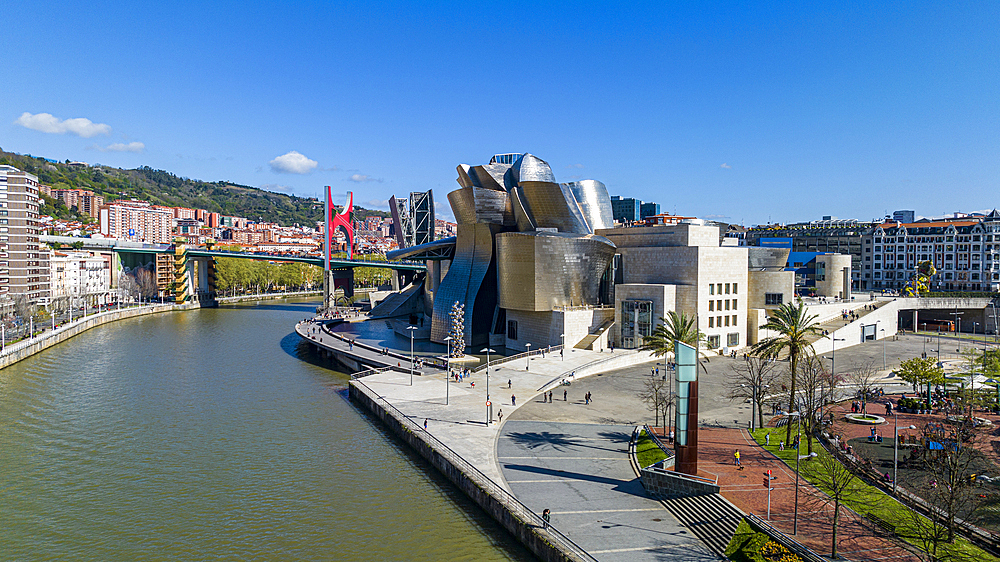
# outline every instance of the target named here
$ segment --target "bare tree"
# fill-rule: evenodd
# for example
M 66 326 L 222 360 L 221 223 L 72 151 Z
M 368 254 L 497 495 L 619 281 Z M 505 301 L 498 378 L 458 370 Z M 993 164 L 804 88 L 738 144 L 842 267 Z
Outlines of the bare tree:
M 155 298 L 158 294 L 158 289 L 155 276 L 147 267 L 141 267 L 136 269 L 135 274 L 135 278 L 138 288 L 139 293 L 143 298 L 148 299 Z
M 838 381 L 834 380 L 833 376 L 824 364 L 821 358 L 813 354 L 807 354 L 801 359 L 797 381 L 798 393 L 797 400 L 798 408 L 803 429 L 807 438 L 807 452 L 812 454 L 813 446 L 813 438 L 822 423 L 822 409 L 827 403 Z
M 869 397 L 873 395 L 877 384 L 881 377 L 879 369 L 874 361 L 868 361 L 855 366 L 852 370 L 846 377 L 847 381 L 852 384 L 856 388 L 861 399 L 861 412 L 866 413 L 867 401 Z
M 123 274 L 119 279 L 119 289 L 122 293 L 124 295 L 130 299 L 136 299 L 140 294 L 139 286 L 132 274 Z
M 660 413 L 663 413 L 663 424 L 665 432 L 667 422 L 666 415 L 668 407 L 671 403 L 672 398 L 668 395 L 667 384 L 663 377 L 652 374 L 644 380 L 643 388 L 638 397 L 646 404 L 648 409 L 654 412 L 654 425 L 659 425 L 660 417 Z
M 946 541 L 950 543 L 954 540 L 957 518 L 971 519 L 982 501 L 975 489 L 976 483 L 975 479 L 980 467 L 989 465 L 975 445 L 978 440 L 978 434 L 971 421 L 966 420 L 958 426 L 953 435 L 945 437 L 934 433 L 933 428 L 925 428 L 925 442 L 935 441 L 942 444 L 942 449 L 926 450 L 923 467 L 930 479 L 924 489 L 917 493 L 936 509 L 932 511 L 932 518 L 937 525 L 944 526 L 947 530 Z M 930 533 L 927 538 L 933 538 L 938 532 L 929 528 Z
M 776 368 L 776 363 L 755 355 L 746 354 L 742 363 L 737 363 L 732 366 L 733 376 L 727 379 L 726 385 L 730 400 L 749 400 L 755 409 L 758 421 L 758 427 L 764 427 L 763 411 L 766 389 L 776 385 L 782 373 Z
M 831 523 L 831 558 L 837 559 L 837 535 L 840 522 L 840 512 L 843 502 L 849 498 L 853 501 L 860 501 L 862 494 L 856 494 L 856 487 L 861 484 L 856 474 L 831 454 L 821 453 L 818 457 L 809 459 L 803 471 L 818 491 L 813 491 L 811 501 L 821 505 L 830 505 L 833 509 L 829 515 Z

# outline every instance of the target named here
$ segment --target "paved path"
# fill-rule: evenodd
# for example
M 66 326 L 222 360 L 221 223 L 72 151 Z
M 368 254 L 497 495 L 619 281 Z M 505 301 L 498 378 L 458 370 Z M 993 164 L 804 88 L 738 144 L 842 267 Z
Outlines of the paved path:
M 628 443 L 634 426 L 512 420 L 504 424 L 497 445 L 497 459 L 507 486 L 518 499 L 537 512 L 547 508 L 552 510 L 552 523 L 599 561 L 649 561 L 660 560 L 713 561 L 720 560 L 658 503 L 649 497 L 631 468 L 628 457 Z M 523 409 L 538 409 L 543 405 L 534 403 Z

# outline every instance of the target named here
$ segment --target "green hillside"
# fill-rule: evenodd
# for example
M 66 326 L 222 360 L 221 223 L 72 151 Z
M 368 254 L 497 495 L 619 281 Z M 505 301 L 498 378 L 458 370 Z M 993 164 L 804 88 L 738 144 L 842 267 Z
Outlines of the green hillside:
M 0 151 L 0 164 L 8 164 L 38 176 L 40 182 L 56 189 L 87 189 L 104 196 L 107 201 L 123 198 L 132 198 L 149 201 L 154 204 L 195 208 L 288 226 L 294 225 L 313 226 L 323 218 L 322 203 L 314 198 L 305 198 L 263 190 L 258 188 L 226 181 L 208 182 L 179 177 L 169 172 L 145 167 L 134 169 L 123 169 L 104 166 L 72 166 L 67 163 L 52 162 L 43 158 Z M 62 218 L 77 218 L 77 213 L 52 200 L 47 200 L 42 213 Z M 369 210 L 354 206 L 354 219 L 360 219 L 369 216 L 389 216 L 388 212 Z

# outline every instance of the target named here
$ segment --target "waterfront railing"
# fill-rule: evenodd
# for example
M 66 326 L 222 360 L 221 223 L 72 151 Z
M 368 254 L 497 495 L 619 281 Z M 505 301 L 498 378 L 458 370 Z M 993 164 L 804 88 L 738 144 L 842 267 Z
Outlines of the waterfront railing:
M 55 329 L 46 329 L 42 332 L 8 345 L 4 344 L 0 350 L 0 357 L 16 353 L 24 349 L 61 334 L 66 331 L 86 322 L 98 318 L 113 314 L 122 310 L 149 308 L 162 305 L 157 303 L 147 305 L 131 306 L 120 309 L 113 309 L 100 312 L 92 313 L 69 322 L 58 325 Z
M 531 356 L 540 356 L 546 353 L 552 353 L 557 352 L 563 349 L 563 345 L 551 346 L 543 347 L 533 351 L 520 353 L 515 355 L 501 357 L 491 361 L 486 365 L 480 365 L 472 370 L 473 373 L 477 373 L 484 370 L 488 367 L 495 366 L 521 359 L 525 359 Z
M 552 541 L 558 545 L 562 551 L 569 553 L 581 560 L 597 562 L 595 558 L 565 535 L 556 529 L 551 523 L 547 524 L 541 517 L 521 502 L 509 492 L 491 479 L 453 450 L 391 404 L 359 379 L 356 383 L 368 395 L 378 401 L 412 432 L 422 434 L 425 441 L 434 448 L 436 452 L 475 481 L 487 493 L 505 506 L 512 514 L 523 522 L 547 530 Z

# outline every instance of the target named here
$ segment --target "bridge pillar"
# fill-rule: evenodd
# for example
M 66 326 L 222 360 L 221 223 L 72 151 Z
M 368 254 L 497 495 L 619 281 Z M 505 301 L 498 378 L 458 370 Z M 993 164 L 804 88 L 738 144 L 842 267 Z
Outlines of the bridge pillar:
M 335 304 L 335 294 L 337 289 L 343 290 L 344 296 L 349 298 L 354 296 L 354 268 L 347 268 L 345 269 L 333 269 L 325 271 L 324 286 L 324 308 L 332 308 Z

